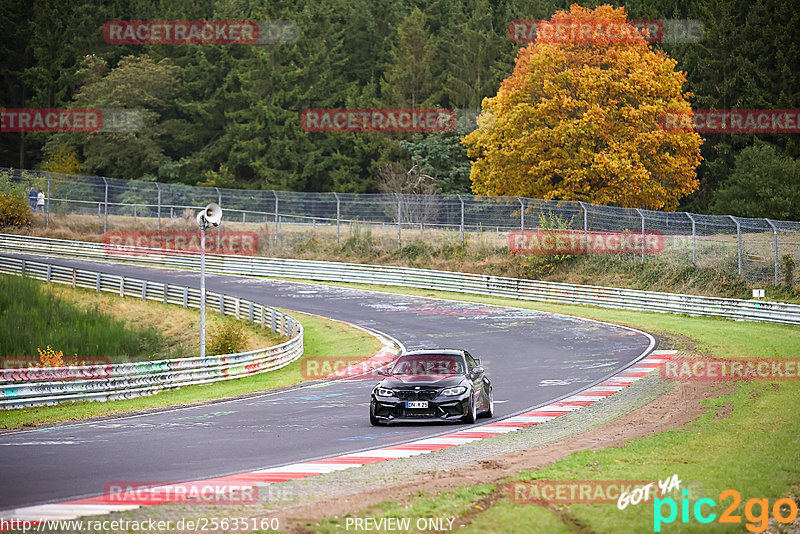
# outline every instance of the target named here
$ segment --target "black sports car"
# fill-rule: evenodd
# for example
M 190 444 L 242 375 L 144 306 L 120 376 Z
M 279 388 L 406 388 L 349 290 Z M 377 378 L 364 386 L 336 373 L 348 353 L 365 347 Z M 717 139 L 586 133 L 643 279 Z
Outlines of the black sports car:
M 444 421 L 459 420 L 473 424 L 478 416 L 492 417 L 494 411 L 492 385 L 480 364 L 480 360 L 473 358 L 466 350 L 439 349 L 435 350 L 421 350 L 408 352 L 398 358 L 385 370 L 378 371 L 385 378 L 372 390 L 370 408 L 370 422 L 374 425 L 387 424 L 391 422 L 417 422 L 427 420 L 439 420 Z

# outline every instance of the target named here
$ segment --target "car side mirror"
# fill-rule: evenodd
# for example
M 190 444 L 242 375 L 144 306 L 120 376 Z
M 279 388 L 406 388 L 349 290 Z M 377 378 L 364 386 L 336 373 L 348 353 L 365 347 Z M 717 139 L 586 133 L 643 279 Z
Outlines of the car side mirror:
M 388 370 L 384 368 L 381 368 L 377 370 L 377 374 L 383 376 L 389 376 L 389 374 Z
M 484 372 L 484 368 L 480 366 L 475 366 L 471 368 L 471 375 L 472 375 L 476 377 L 482 375 Z
M 474 358 L 474 360 L 478 366 L 479 365 L 481 364 L 481 359 L 479 358 Z

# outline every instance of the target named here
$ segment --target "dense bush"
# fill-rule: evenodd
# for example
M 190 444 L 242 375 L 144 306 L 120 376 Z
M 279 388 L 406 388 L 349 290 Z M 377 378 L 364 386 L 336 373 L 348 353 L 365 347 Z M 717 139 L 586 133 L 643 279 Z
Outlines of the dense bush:
M 31 210 L 29 206 L 23 199 L 16 195 L 11 193 L 0 192 L 0 227 L 9 226 L 13 226 L 18 227 L 30 225 L 31 221 Z
M 227 319 L 210 332 L 210 338 L 207 349 L 207 355 L 216 355 L 229 354 L 243 351 L 247 341 L 247 335 L 243 323 L 237 320 L 231 319 Z

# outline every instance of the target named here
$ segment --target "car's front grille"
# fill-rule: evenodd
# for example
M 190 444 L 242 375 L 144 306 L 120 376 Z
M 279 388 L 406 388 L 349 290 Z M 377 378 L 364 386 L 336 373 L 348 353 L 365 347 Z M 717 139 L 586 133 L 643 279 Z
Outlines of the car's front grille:
M 426 389 L 424 390 L 396 390 L 395 393 L 400 400 L 408 401 L 421 400 L 425 400 L 429 401 L 435 399 L 438 394 L 438 390 Z

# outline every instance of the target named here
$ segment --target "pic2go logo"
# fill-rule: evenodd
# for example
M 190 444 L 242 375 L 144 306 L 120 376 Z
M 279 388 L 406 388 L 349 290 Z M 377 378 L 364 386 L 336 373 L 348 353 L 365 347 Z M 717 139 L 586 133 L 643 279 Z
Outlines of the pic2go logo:
M 713 523 L 718 516 L 709 509 L 716 507 L 717 503 L 711 498 L 702 498 L 695 501 L 693 506 L 689 504 L 688 489 L 683 489 L 680 510 L 682 523 L 686 524 L 690 523 L 690 510 L 696 521 L 703 524 Z M 750 498 L 745 504 L 744 512 L 748 522 L 745 526 L 749 532 L 763 532 L 768 526 L 770 514 L 769 499 Z M 677 519 L 678 511 L 678 505 L 674 499 L 668 498 L 655 498 L 653 502 L 654 512 L 654 532 L 661 532 L 663 524 L 673 523 Z M 740 493 L 736 490 L 729 489 L 720 493 L 719 500 L 724 501 L 730 497 L 732 502 L 719 517 L 719 523 L 741 524 L 742 520 L 741 515 L 734 515 L 742 500 Z M 781 498 L 774 502 L 771 509 L 772 515 L 778 522 L 786 524 L 790 523 L 796 519 L 798 514 L 797 504 L 789 498 Z M 669 510 L 665 516 L 665 506 Z

